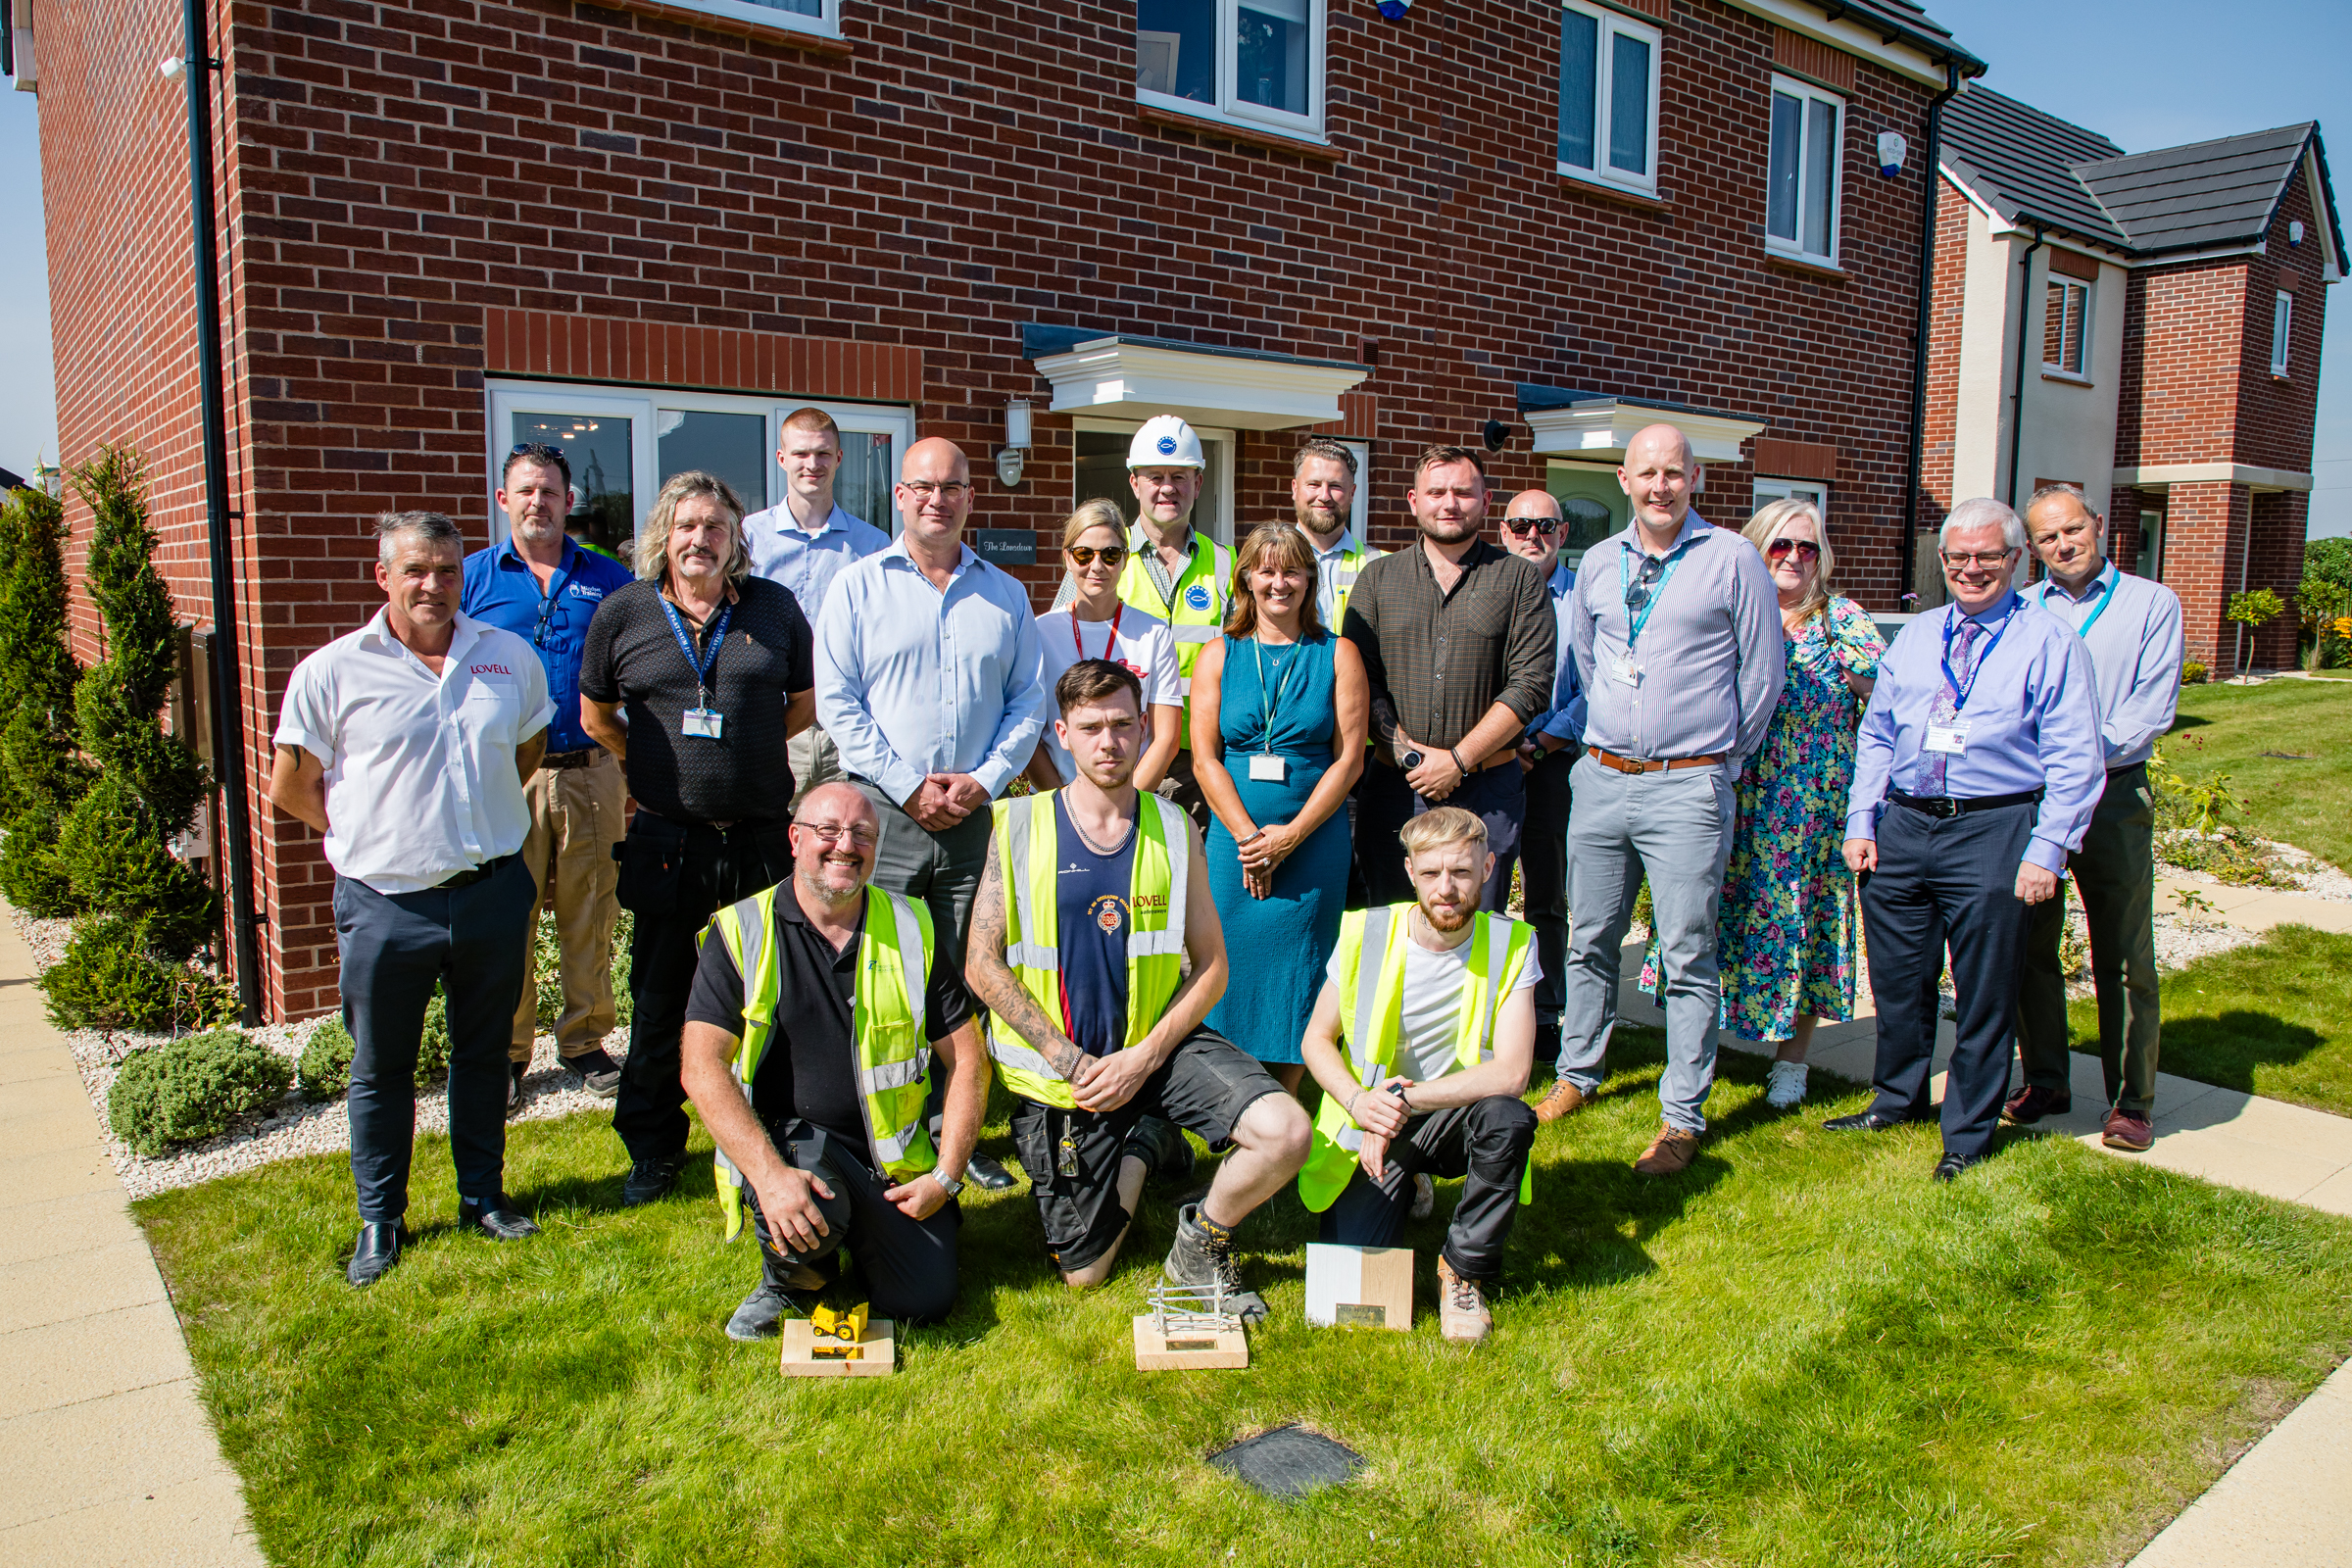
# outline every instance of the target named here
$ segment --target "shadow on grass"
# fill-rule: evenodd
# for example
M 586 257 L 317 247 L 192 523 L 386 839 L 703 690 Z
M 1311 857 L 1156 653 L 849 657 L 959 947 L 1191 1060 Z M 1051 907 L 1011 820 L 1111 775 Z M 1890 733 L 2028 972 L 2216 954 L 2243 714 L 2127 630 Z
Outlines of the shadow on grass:
M 2232 1008 L 2210 1017 L 2191 1016 L 2167 1021 L 2162 1042 L 2165 1069 L 2225 1088 L 2257 1094 L 2257 1070 L 2266 1066 L 2294 1066 L 2328 1043 L 2318 1031 L 2266 1013 Z M 2099 1044 L 2095 1036 L 2078 1043 L 2077 1049 L 2095 1054 Z

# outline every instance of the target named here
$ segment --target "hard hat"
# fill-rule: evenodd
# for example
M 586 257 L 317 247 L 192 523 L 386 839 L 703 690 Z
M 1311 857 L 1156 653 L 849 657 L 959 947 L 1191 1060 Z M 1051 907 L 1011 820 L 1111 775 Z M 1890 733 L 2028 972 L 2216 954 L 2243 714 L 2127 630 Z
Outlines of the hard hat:
M 1197 435 L 1186 421 L 1179 416 L 1163 415 L 1148 419 L 1137 432 L 1131 443 L 1128 459 L 1129 468 L 1183 466 L 1205 469 L 1201 445 Z

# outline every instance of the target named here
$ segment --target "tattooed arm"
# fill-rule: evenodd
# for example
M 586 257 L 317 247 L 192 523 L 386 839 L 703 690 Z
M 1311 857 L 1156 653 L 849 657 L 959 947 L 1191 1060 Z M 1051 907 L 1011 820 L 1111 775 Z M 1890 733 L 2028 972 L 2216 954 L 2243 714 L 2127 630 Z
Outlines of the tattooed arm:
M 1002 1026 L 1010 1028 L 1066 1079 L 1077 1080 L 1086 1057 L 1054 1024 L 1006 962 L 1007 938 L 1004 884 L 998 840 L 992 833 L 987 858 L 973 907 L 965 976 L 968 987 Z

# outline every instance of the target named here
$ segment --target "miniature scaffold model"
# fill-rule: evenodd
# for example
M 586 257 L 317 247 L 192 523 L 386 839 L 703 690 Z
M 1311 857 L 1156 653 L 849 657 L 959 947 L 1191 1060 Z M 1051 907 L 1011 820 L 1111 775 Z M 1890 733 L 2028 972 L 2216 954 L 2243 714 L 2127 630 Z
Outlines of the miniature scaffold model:
M 1152 1310 L 1132 1319 L 1137 1370 L 1187 1370 L 1247 1368 L 1249 1355 L 1243 1322 L 1221 1281 L 1206 1286 L 1191 1287 L 1162 1283 L 1154 1286 L 1148 1296 Z

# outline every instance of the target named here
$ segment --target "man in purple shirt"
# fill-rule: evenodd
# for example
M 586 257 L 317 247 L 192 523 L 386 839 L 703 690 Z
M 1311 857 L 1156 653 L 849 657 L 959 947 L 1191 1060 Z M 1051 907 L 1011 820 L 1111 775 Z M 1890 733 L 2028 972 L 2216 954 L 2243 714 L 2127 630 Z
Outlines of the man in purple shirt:
M 1824 1124 L 1832 1130 L 1882 1130 L 1929 1115 L 1929 1087 L 1939 1013 L 1938 982 L 1948 946 L 1959 1014 L 1941 1115 L 1944 1152 L 1933 1175 L 1946 1182 L 1986 1156 L 2009 1080 L 2015 1010 L 2029 906 L 2053 899 L 2068 853 L 2080 847 L 2105 781 L 2092 661 L 2073 629 L 2011 588 L 2027 542 L 2023 523 L 2002 502 L 1978 498 L 1957 506 L 1941 526 L 1939 552 L 1952 603 L 1904 626 L 1888 649 L 1860 728 L 1843 855 L 1862 879 L 1861 898 L 1878 1027 L 1873 1105 Z

